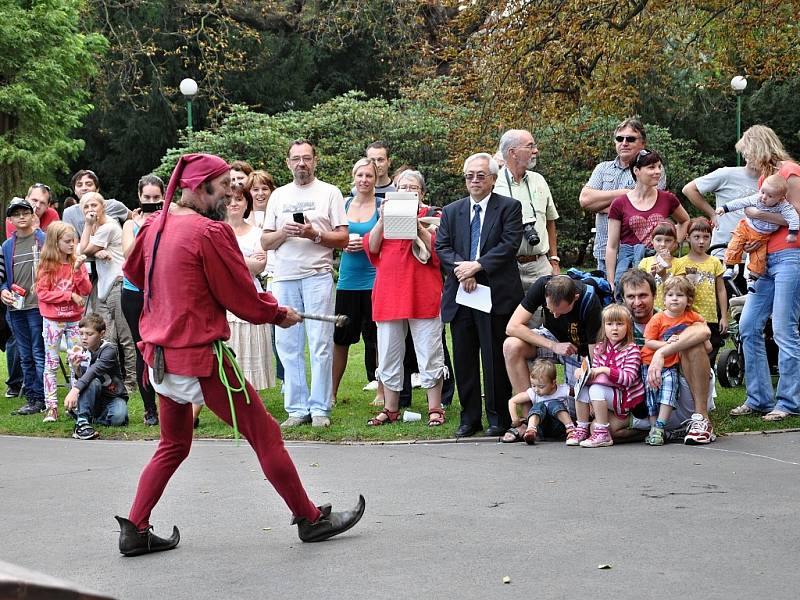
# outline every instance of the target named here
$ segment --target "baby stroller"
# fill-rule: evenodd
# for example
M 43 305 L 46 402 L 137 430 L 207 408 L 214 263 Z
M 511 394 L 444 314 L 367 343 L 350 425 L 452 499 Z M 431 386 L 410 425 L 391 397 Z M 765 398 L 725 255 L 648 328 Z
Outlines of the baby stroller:
M 728 337 L 733 344 L 733 348 L 723 347 L 718 354 L 714 368 L 717 379 L 722 387 L 738 387 L 743 383 L 744 375 L 744 356 L 739 329 L 739 321 L 747 296 L 747 288 L 744 276 L 744 264 L 739 264 L 739 274 L 734 279 L 726 280 L 726 287 L 728 294 L 729 316 Z M 778 349 L 774 341 L 771 325 L 771 319 L 767 321 L 764 333 L 767 358 L 771 373 L 777 375 Z M 709 248 L 710 255 L 714 250 L 725 248 L 727 244 L 715 244 Z

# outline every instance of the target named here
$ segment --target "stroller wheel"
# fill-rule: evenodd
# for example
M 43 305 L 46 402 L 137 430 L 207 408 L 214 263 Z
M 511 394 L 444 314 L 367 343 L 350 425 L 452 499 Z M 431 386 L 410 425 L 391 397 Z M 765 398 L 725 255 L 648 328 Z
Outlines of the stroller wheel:
M 734 348 L 730 348 L 721 352 L 717 359 L 715 367 L 715 372 L 721 386 L 728 388 L 741 385 L 743 376 L 743 370 L 738 351 Z

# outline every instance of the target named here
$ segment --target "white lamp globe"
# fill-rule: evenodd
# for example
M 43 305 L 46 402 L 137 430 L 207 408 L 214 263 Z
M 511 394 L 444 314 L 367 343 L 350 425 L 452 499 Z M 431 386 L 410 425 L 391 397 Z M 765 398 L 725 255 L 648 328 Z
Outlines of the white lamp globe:
M 179 87 L 182 94 L 188 98 L 192 98 L 197 94 L 198 90 L 198 85 L 196 81 L 190 78 L 185 78 L 180 82 Z
M 741 93 L 746 89 L 747 85 L 747 81 L 745 77 L 741 76 L 736 76 L 731 79 L 730 85 L 732 89 L 737 93 Z

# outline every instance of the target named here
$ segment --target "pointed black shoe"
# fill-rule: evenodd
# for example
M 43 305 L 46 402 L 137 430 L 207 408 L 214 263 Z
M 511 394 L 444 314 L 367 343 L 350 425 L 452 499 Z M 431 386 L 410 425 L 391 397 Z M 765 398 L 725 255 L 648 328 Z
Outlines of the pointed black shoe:
M 330 503 L 319 507 L 322 514 L 316 522 L 312 523 L 304 517 L 293 517 L 292 524 L 298 525 L 298 535 L 303 542 L 319 542 L 344 532 L 351 528 L 362 518 L 365 508 L 365 498 L 359 494 L 359 502 L 353 510 L 338 512 L 332 512 Z
M 119 551 L 126 556 L 136 556 L 149 553 L 173 549 L 177 546 L 180 540 L 180 535 L 177 527 L 173 526 L 173 532 L 171 537 L 167 539 L 159 537 L 152 533 L 152 527 L 143 532 L 139 532 L 136 527 L 130 520 L 118 516 L 114 516 L 120 526 Z

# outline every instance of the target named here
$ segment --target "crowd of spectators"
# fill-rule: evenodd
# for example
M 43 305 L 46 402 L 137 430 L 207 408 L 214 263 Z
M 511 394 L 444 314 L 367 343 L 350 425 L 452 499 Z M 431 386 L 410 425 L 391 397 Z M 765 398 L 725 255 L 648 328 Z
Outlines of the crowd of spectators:
M 316 177 L 316 146 L 303 138 L 292 143 L 285 158 L 293 180 L 279 188 L 270 174 L 241 161 L 232 162 L 230 202 L 221 218 L 232 228 L 256 289 L 271 292 L 281 304 L 308 313 L 348 315 L 349 325 L 336 329 L 330 321 L 311 319 L 287 329 L 251 324 L 229 313 L 230 342 L 247 379 L 259 390 L 281 385 L 286 417 L 281 427 L 329 427 L 351 346 L 363 340 L 366 384 L 381 409 L 368 426 L 392 425 L 409 403 L 412 375 L 427 394 L 428 426 L 443 425 L 456 388 L 460 404 L 458 438 L 484 432 L 509 443 L 561 437 L 570 446 L 597 448 L 637 439 L 656 446 L 674 439 L 701 445 L 716 439 L 708 412 L 714 408 L 713 362 L 729 328 L 727 281 L 735 276 L 743 253 L 750 255 L 749 294 L 739 326 L 746 360 L 747 398 L 730 415 L 759 414 L 771 422 L 799 413 L 797 379 L 790 374 L 800 366 L 798 212 L 800 208 L 800 171 L 771 129 L 758 125 L 747 130 L 737 144 L 746 166 L 722 168 L 686 184 L 682 192 L 704 216 L 692 219 L 676 195 L 666 190 L 666 157 L 647 145 L 645 126 L 631 117 L 618 124 L 613 137 L 616 158 L 598 164 L 577 199 L 583 209 L 596 214 L 593 276 L 607 279 L 612 293 L 604 298 L 596 282 L 561 273 L 557 231 L 558 209 L 545 179 L 534 170 L 540 153 L 532 132 L 515 128 L 502 134 L 496 154 L 479 152 L 464 160 L 465 197 L 439 208 L 426 196 L 425 175 L 406 165 L 390 178 L 391 154 L 385 142 L 371 142 L 352 167 L 352 187 L 346 193 Z M 45 414 L 44 423 L 59 421 L 56 372 L 69 370 L 65 411 L 75 419 L 74 438 L 91 439 L 98 435 L 92 424 L 123 426 L 128 423 L 127 400 L 138 389 L 143 400 L 145 424 L 158 425 L 157 397 L 144 374 L 138 323 L 144 300 L 142 292 L 123 277 L 122 266 L 147 218 L 162 207 L 165 184 L 153 174 L 139 180 L 137 208 L 101 196 L 99 177 L 83 169 L 72 177 L 73 202 L 59 216 L 49 186 L 35 182 L 24 197 L 10 200 L 0 262 L 0 297 L 8 328 L 6 397 L 25 397 L 15 415 Z M 408 201 L 415 197 L 416 232 L 401 239 L 387 233 L 387 206 Z M 774 393 L 762 335 L 771 314 L 781 375 Z M 452 365 L 444 331 L 448 322 L 453 343 Z M 306 375 L 306 345 L 311 359 L 310 387 Z M 565 365 L 560 383 L 554 363 Z M 66 369 L 59 352 L 67 350 Z M 715 207 L 705 197 L 715 193 Z M 679 257 L 684 240 L 689 250 Z

